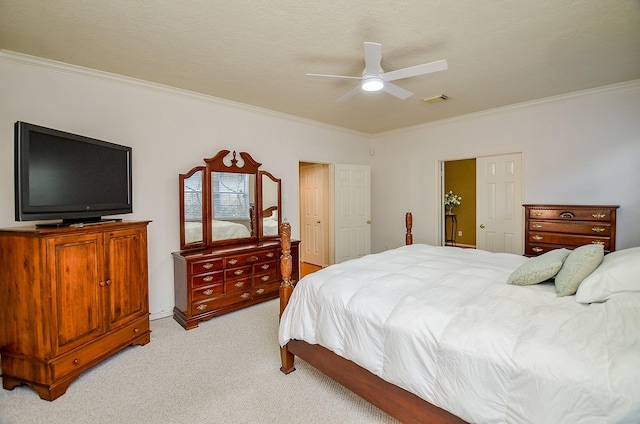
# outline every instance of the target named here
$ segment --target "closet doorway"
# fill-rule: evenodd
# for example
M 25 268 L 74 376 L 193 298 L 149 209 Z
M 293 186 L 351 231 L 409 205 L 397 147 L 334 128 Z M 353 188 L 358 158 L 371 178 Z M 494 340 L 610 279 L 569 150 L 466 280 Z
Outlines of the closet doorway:
M 450 190 L 462 198 L 461 204 L 453 209 L 454 216 L 447 216 L 444 207 L 441 222 L 441 244 L 448 244 L 463 247 L 472 247 L 493 252 L 502 252 L 523 254 L 524 250 L 524 212 L 522 206 L 522 153 L 509 154 L 441 162 L 442 188 L 441 204 L 444 204 L 445 196 Z

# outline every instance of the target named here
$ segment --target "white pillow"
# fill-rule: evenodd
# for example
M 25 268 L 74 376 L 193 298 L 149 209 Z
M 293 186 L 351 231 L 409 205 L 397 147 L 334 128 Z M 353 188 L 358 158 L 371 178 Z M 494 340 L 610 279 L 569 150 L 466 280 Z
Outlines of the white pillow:
M 640 247 L 635 247 L 612 252 L 605 256 L 600 266 L 580 284 L 576 294 L 576 302 L 582 303 L 603 302 L 617 294 L 622 293 L 640 292 Z

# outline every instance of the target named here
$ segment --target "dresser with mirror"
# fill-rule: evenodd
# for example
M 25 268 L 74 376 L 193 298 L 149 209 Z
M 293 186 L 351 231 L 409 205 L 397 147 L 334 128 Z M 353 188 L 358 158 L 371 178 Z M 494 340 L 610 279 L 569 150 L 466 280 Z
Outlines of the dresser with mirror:
M 196 328 L 200 321 L 278 297 L 281 276 L 279 271 L 281 250 L 278 231 L 282 219 L 281 206 L 281 180 L 264 170 L 248 153 L 222 150 L 213 157 L 204 159 L 204 164 L 196 166 L 186 173 L 179 175 L 180 199 L 180 251 L 172 253 L 174 264 L 174 284 L 175 296 L 174 319 L 186 329 Z M 291 250 L 293 261 L 292 281 L 297 281 L 299 277 L 299 241 L 292 241 Z

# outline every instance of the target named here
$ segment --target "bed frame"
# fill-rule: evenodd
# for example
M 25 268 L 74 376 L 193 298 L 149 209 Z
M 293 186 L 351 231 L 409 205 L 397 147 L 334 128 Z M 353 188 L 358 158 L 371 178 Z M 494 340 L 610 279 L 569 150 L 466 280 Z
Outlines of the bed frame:
M 426 423 L 439 424 L 464 423 L 465 421 L 438 407 L 399 387 L 389 383 L 356 364 L 339 356 L 327 349 L 319 345 L 313 345 L 301 340 L 290 340 L 287 345 L 281 348 L 281 371 L 286 374 L 295 371 L 294 360 L 296 355 L 334 380 L 403 423 L 414 423 L 419 424 Z M 285 221 L 281 226 L 280 231 L 282 251 L 281 264 L 282 282 L 280 288 L 280 317 L 288 302 L 294 287 L 291 281 L 292 264 L 291 247 L 291 228 L 289 223 Z M 406 244 L 412 244 L 412 216 L 409 211 L 405 217 L 407 232 L 405 238 Z

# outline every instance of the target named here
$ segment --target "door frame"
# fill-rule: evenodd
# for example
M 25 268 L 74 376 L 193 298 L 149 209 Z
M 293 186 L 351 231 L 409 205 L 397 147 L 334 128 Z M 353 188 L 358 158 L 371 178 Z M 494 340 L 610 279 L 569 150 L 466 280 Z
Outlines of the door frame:
M 322 165 L 324 173 L 324 182 L 323 199 L 322 199 L 326 225 L 322 232 L 325 238 L 324 249 L 324 253 L 325 263 L 321 266 L 327 266 L 333 264 L 335 260 L 335 253 L 334 249 L 335 241 L 333 233 L 335 222 L 334 224 L 333 212 L 335 208 L 334 202 L 333 171 L 331 163 L 311 161 L 300 160 L 298 164 L 298 200 L 299 222 L 302 227 L 304 209 L 303 200 L 301 193 L 301 175 L 300 170 L 303 165 Z M 300 236 L 301 242 L 304 243 L 304 234 L 301 226 Z
M 436 212 L 434 215 L 436 220 L 437 236 L 437 240 L 438 246 L 445 246 L 445 225 L 444 214 L 445 176 L 445 162 L 470 159 L 476 159 L 486 157 L 500 156 L 514 154 L 520 154 L 522 159 L 521 168 L 521 184 L 522 200 L 524 203 L 524 180 L 525 174 L 524 170 L 525 162 L 525 156 L 523 151 L 510 151 L 512 152 L 493 153 L 493 154 L 469 156 L 444 159 L 438 159 L 436 169 L 436 188 L 435 192 Z M 522 230 L 524 235 L 524 218 Z M 520 207 L 523 205 L 515 205 Z M 524 214 L 524 209 L 522 213 Z M 477 247 L 477 239 L 476 244 Z

